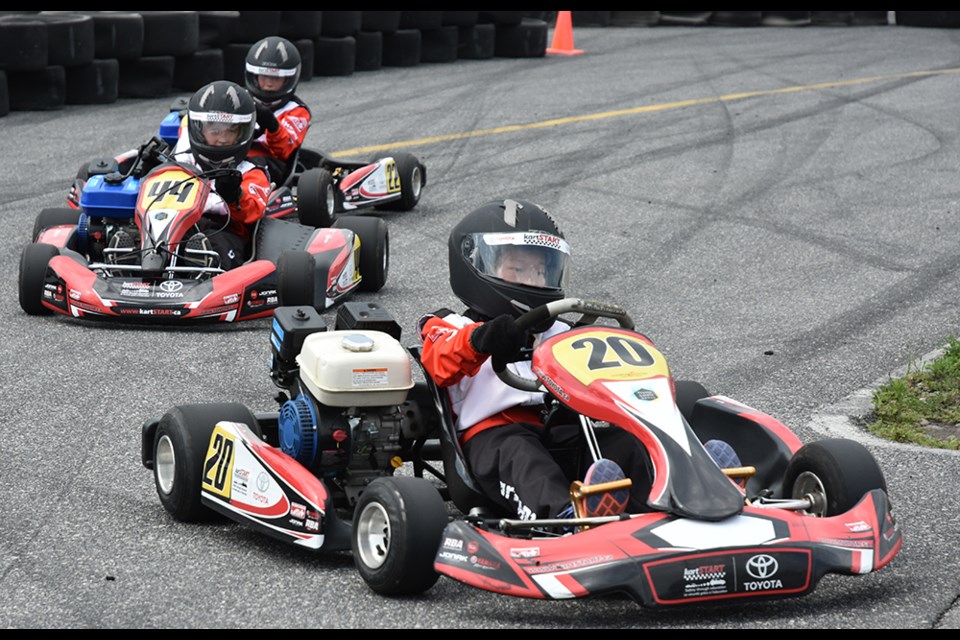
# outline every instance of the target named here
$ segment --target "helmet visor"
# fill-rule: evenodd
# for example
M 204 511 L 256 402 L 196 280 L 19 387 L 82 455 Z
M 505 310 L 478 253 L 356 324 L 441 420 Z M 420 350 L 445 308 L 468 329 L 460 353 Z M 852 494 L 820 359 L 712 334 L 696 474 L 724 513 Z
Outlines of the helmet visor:
M 254 114 L 236 114 L 213 111 L 206 112 L 200 111 L 190 111 L 188 117 L 188 124 L 191 140 L 201 144 L 213 147 L 242 145 L 252 137 L 255 124 Z
M 562 289 L 566 286 L 570 253 L 569 245 L 563 238 L 541 231 L 503 233 L 478 233 L 470 234 L 464 238 L 464 257 L 481 274 L 510 283 L 545 289 Z

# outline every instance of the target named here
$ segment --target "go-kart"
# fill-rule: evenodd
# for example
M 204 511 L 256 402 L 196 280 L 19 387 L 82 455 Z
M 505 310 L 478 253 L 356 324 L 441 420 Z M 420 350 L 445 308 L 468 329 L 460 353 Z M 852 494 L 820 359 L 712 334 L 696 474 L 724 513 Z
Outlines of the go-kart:
M 191 522 L 221 514 L 280 539 L 315 550 L 352 550 L 356 568 L 371 589 L 386 596 L 424 593 L 443 575 L 481 589 L 527 598 L 566 599 L 622 592 L 648 608 L 792 597 L 810 593 L 825 573 L 857 575 L 879 570 L 891 562 L 902 546 L 902 533 L 892 515 L 883 474 L 872 455 L 855 440 L 831 439 L 804 444 L 775 418 L 721 395 L 710 395 L 698 382 L 674 380 L 662 354 L 640 333 L 624 310 L 604 303 L 568 298 L 531 310 L 516 321 L 525 330 L 566 314 L 579 314 L 568 330 L 517 356 L 530 359 L 537 380 L 521 378 L 504 362 L 492 363 L 504 381 L 521 389 L 547 391 L 549 417 L 581 420 L 586 451 L 596 428 L 626 428 L 647 447 L 655 474 L 645 512 L 599 517 L 583 517 L 582 501 L 589 495 L 621 488 L 630 480 L 587 486 L 573 481 L 571 491 L 578 518 L 520 521 L 496 510 L 479 492 L 460 449 L 446 394 L 429 379 L 414 383 L 411 362 L 418 362 L 419 347 L 401 348 L 398 327 L 385 309 L 350 301 L 339 308 L 336 327 L 330 332 L 310 307 L 283 307 L 273 317 L 271 378 L 281 389 L 279 410 L 255 413 L 241 404 L 180 405 L 142 425 L 142 464 L 153 471 L 157 493 L 165 509 L 177 520 Z M 716 438 L 729 443 L 741 461 L 736 467 L 720 468 L 702 444 Z
M 275 187 L 268 200 L 266 217 L 286 217 L 295 212 L 302 224 L 317 227 L 330 227 L 341 214 L 363 213 L 366 208 L 383 211 L 410 211 L 417 205 L 426 182 L 426 166 L 414 155 L 407 152 L 396 152 L 390 156 L 372 158 L 369 162 L 352 162 L 334 159 L 331 154 L 315 148 L 300 147 L 290 158 L 279 175 L 270 175 Z M 162 120 L 158 135 L 172 147 L 176 146 L 182 119 L 187 114 L 187 100 L 181 97 L 174 100 L 166 117 Z
M 357 290 L 375 292 L 384 286 L 388 270 L 389 240 L 385 221 L 374 217 L 343 216 L 330 228 L 316 228 L 277 218 L 263 218 L 254 229 L 251 256 L 239 267 L 226 271 L 219 267 L 219 255 L 208 246 L 190 242 L 204 217 L 205 203 L 213 196 L 209 183 L 227 169 L 204 172 L 171 158 L 167 144 L 156 137 L 140 147 L 122 174 L 117 160 L 91 162 L 79 196 L 79 210 L 70 207 L 42 209 L 35 222 L 31 243 L 22 249 L 19 274 L 19 299 L 22 309 L 30 315 L 62 314 L 80 318 L 164 321 L 200 321 L 235 322 L 268 316 L 281 304 L 309 305 L 324 310 Z

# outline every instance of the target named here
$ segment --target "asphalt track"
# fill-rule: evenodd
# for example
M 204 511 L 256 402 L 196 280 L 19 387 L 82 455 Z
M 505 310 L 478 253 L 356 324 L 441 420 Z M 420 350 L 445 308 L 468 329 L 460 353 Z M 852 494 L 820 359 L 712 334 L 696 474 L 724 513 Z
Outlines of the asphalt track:
M 268 372 L 268 321 L 201 329 L 141 328 L 26 316 L 18 306 L 16 272 L 38 210 L 59 205 L 80 162 L 136 145 L 154 131 L 171 100 L 135 100 L 49 112 L 12 112 L 0 120 L 0 273 L 2 395 L 0 399 L 0 626 L 7 628 L 711 628 L 758 629 L 959 628 L 960 579 L 960 455 L 877 441 L 848 419 L 867 410 L 870 386 L 941 346 L 945 337 L 960 334 L 960 229 L 958 211 L 960 31 L 887 26 L 776 28 L 577 28 L 576 45 L 584 55 L 474 61 L 389 69 L 303 83 L 301 94 L 315 109 L 309 145 L 360 157 L 403 146 L 428 165 L 429 182 L 416 211 L 388 215 L 392 261 L 387 286 L 375 296 L 401 321 L 406 342 L 421 311 L 459 306 L 446 283 L 446 233 L 460 216 L 489 198 L 520 197 L 540 201 L 559 218 L 576 253 L 570 294 L 620 302 L 671 361 L 673 373 L 768 412 L 796 430 L 803 441 L 836 435 L 861 439 L 879 459 L 905 539 L 902 551 L 887 569 L 861 577 L 826 576 L 811 595 L 789 600 L 653 613 L 624 598 L 547 602 L 496 596 L 443 578 L 423 597 L 392 600 L 377 596 L 357 577 L 349 553 L 316 555 L 271 541 L 234 525 L 185 526 L 166 516 L 155 494 L 152 475 L 140 465 L 140 424 L 175 404 L 212 400 L 243 402 L 255 410 L 275 408 Z

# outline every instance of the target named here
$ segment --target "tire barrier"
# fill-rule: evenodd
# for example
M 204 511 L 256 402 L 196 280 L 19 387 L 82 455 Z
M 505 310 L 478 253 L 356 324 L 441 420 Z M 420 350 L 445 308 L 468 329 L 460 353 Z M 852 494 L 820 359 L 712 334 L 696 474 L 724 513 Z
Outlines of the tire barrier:
M 244 84 L 244 62 L 249 45 L 267 36 L 282 35 L 296 44 L 303 61 L 301 81 L 327 76 L 343 76 L 386 68 L 497 58 L 532 58 L 546 56 L 549 31 L 556 25 L 557 11 L 5 11 L 0 13 L 0 117 L 12 111 L 60 109 L 70 105 L 107 104 L 123 98 L 155 98 L 182 91 L 187 93 L 213 80 L 225 79 Z M 777 27 L 891 25 L 934 28 L 960 28 L 960 11 L 889 12 L 885 11 L 570 11 L 573 26 L 628 27 L 680 26 L 713 27 Z

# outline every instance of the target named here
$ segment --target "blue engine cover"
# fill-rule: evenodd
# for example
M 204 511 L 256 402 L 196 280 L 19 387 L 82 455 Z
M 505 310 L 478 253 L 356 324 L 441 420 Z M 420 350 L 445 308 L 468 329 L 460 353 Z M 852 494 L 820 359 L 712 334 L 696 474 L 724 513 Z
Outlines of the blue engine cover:
M 181 121 L 181 117 L 178 112 L 172 111 L 164 118 L 160 125 L 159 132 L 159 136 L 173 148 L 176 144 L 178 139 Z
M 314 403 L 306 395 L 302 394 L 284 403 L 280 409 L 278 429 L 279 433 L 279 442 L 281 451 L 292 457 L 305 466 L 310 467 L 314 462 L 318 447 L 318 440 L 317 417 Z
M 80 206 L 84 213 L 90 217 L 132 218 L 134 214 L 139 190 L 140 179 L 129 176 L 121 184 L 108 184 L 104 175 L 93 175 L 86 181 L 80 199 Z

